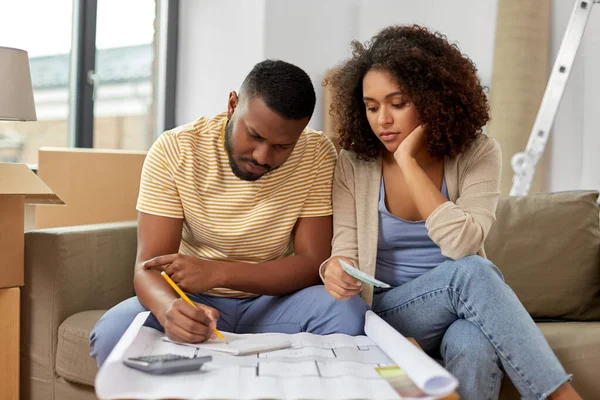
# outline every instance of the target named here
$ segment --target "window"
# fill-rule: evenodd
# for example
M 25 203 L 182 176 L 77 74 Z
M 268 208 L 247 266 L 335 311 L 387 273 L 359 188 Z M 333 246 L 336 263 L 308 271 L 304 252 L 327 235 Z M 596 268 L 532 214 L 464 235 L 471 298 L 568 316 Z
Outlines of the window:
M 37 164 L 37 156 L 38 148 L 44 146 L 66 146 L 68 139 L 69 95 L 68 91 L 71 38 L 72 0 L 21 0 L 0 3 L 0 46 L 13 47 L 27 50 L 29 55 L 37 117 L 38 122 L 0 122 L 0 162 L 18 162 Z
M 38 122 L 0 122 L 0 162 L 20 162 L 37 165 L 38 149 L 44 146 L 63 147 L 67 146 L 142 150 L 150 147 L 158 133 L 173 127 L 174 113 L 178 0 L 21 0 L 0 3 L 0 46 L 14 47 L 26 50 L 29 54 Z
M 94 131 L 93 144 L 95 148 L 124 149 L 148 149 L 153 142 L 155 130 L 153 123 L 154 119 L 153 86 L 155 71 L 154 63 L 156 4 L 154 0 L 98 0 L 96 33 L 94 115 L 93 127 Z

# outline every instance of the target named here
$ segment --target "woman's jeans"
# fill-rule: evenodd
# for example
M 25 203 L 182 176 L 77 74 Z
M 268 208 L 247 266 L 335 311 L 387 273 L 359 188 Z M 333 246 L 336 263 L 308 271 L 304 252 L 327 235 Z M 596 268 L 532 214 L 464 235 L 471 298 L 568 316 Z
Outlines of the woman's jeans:
M 545 398 L 570 379 L 555 356 L 542 334 L 509 286 L 505 284 L 501 273 L 492 262 L 478 256 L 470 256 L 454 261 L 447 261 L 420 277 L 393 289 L 376 291 L 372 310 L 405 336 L 414 338 L 424 350 L 433 357 L 442 358 L 445 366 L 460 382 L 458 392 L 462 399 L 497 399 L 504 369 L 524 399 L 541 399 Z

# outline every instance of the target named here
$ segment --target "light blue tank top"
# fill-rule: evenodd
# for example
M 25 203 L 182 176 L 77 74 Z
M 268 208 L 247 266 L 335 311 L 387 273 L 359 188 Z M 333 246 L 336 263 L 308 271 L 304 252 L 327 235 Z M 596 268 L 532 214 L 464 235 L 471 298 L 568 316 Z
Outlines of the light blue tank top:
M 390 213 L 385 207 L 385 188 L 382 176 L 378 208 L 379 212 L 379 221 L 378 244 L 376 271 L 376 278 L 393 286 L 398 286 L 416 278 L 449 259 L 441 254 L 441 250 L 429 237 L 424 221 L 413 222 L 402 219 Z M 449 197 L 444 176 L 441 191 L 445 198 Z

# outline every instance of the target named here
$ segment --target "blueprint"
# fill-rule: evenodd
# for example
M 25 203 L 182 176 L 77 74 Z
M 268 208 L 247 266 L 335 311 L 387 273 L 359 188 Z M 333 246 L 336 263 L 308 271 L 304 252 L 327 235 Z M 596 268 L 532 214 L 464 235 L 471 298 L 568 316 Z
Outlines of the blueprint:
M 184 345 L 171 342 L 159 331 L 142 326 L 149 313 L 141 313 L 130 326 L 98 373 L 96 380 L 96 395 L 102 399 L 121 399 L 125 398 L 148 399 L 176 398 L 193 399 L 351 399 L 397 399 L 402 398 L 392 386 L 377 372 L 376 368 L 393 366 L 397 364 L 373 339 L 367 336 L 327 335 L 323 336 L 306 333 L 237 335 L 223 332 L 229 342 L 260 342 L 264 344 L 289 341 L 291 347 L 252 355 L 236 356 L 217 350 L 222 344 L 211 342 L 199 345 Z M 150 375 L 127 367 L 121 362 L 124 358 L 166 353 L 177 354 L 192 357 L 212 355 L 212 362 L 204 364 L 200 371 L 161 376 Z M 418 397 L 424 399 L 434 397 Z

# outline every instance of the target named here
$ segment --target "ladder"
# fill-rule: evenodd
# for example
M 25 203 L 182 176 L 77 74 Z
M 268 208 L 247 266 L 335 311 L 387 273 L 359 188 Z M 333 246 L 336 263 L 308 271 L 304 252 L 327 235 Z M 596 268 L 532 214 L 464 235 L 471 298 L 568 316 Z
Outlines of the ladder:
M 600 0 L 576 0 L 564 35 L 539 109 L 524 152 L 515 153 L 511 161 L 511 165 L 514 172 L 512 186 L 510 192 L 510 196 L 525 196 L 529 192 L 535 172 L 535 168 L 543 153 L 548 140 L 553 123 L 570 74 L 572 65 L 581 41 L 593 4 L 600 3 Z

